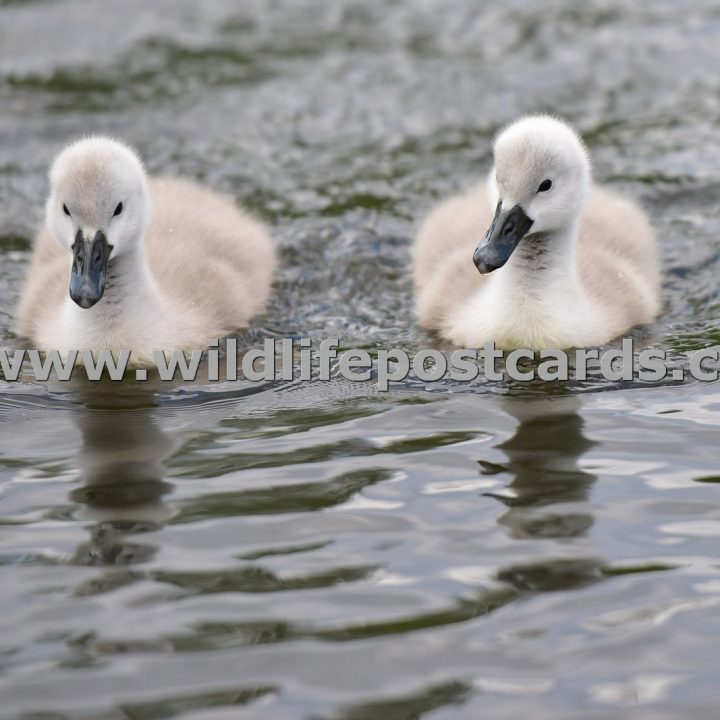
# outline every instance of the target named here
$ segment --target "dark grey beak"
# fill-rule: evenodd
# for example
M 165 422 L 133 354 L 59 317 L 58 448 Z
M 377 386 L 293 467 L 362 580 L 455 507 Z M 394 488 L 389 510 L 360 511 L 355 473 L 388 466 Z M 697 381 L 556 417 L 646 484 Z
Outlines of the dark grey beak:
M 480 273 L 485 274 L 502 267 L 508 260 L 520 241 L 528 232 L 534 222 L 525 213 L 520 205 L 516 205 L 507 211 L 502 211 L 502 203 L 499 201 L 492 224 L 486 234 L 484 242 L 478 246 L 473 255 L 473 261 Z
M 108 259 L 112 248 L 103 232 L 99 230 L 91 240 L 85 239 L 82 230 L 78 230 L 72 247 L 73 253 L 73 261 L 70 280 L 69 292 L 71 299 L 82 308 L 87 309 L 93 306 L 102 298 L 105 288 Z

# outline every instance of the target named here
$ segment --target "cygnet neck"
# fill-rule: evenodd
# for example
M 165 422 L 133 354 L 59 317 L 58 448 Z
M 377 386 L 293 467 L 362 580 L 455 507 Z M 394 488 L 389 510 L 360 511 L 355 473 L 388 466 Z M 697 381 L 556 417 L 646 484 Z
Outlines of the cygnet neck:
M 541 297 L 550 287 L 580 292 L 580 286 L 576 260 L 576 249 L 579 219 L 570 226 L 554 232 L 530 233 L 521 240 L 505 266 L 498 274 L 501 283 L 515 290 L 522 288 L 527 295 Z
M 102 303 L 115 318 L 127 312 L 133 312 L 139 308 L 147 310 L 160 302 L 161 296 L 160 291 L 148 265 L 142 239 L 120 255 L 111 259 L 108 265 L 106 287 Z

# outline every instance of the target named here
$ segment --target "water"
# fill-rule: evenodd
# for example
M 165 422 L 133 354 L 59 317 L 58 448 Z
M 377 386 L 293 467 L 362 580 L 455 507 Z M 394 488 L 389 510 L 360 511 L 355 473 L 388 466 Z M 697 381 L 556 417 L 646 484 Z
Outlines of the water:
M 0 717 L 26 720 L 219 719 L 388 720 L 482 718 L 704 720 L 718 715 L 716 659 L 720 629 L 719 385 L 689 381 L 650 387 L 594 380 L 575 386 L 405 383 L 382 395 L 369 383 L 185 384 L 158 388 L 0 383 Z M 346 345 L 424 347 L 434 342 L 414 326 L 408 249 L 418 220 L 436 200 L 475 181 L 488 167 L 491 137 L 504 123 L 526 111 L 553 110 L 573 120 L 589 141 L 597 177 L 639 200 L 653 216 L 664 254 L 664 315 L 642 337 L 686 366 L 686 352 L 718 343 L 720 108 L 720 15 L 714 2 L 667 0 L 644 5 L 610 0 L 480 3 L 471 0 L 370 2 L 314 0 L 170 1 L 98 4 L 83 0 L 15 2 L 0 1 L 0 343 L 13 347 L 12 314 L 47 189 L 45 173 L 53 154 L 77 135 L 100 130 L 126 138 L 139 148 L 152 171 L 188 175 L 234 196 L 272 223 L 283 259 L 272 307 L 240 340 L 250 347 L 269 337 L 338 335 Z

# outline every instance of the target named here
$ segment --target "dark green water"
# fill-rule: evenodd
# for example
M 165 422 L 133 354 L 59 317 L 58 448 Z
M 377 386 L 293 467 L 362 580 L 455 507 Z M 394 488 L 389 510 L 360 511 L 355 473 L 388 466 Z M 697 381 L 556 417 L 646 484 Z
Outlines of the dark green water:
M 300 384 L 199 383 L 165 387 L 158 391 L 0 382 L 0 718 L 32 720 L 236 720 L 586 719 L 707 720 L 719 716 L 716 661 L 720 632 L 720 389 L 697 381 L 651 387 L 594 381 L 578 387 L 404 384 L 384 395 L 368 384 L 337 381 Z M 187 175 L 233 195 L 272 223 L 283 260 L 271 309 L 240 340 L 252 346 L 271 336 L 340 336 L 347 345 L 425 347 L 431 341 L 412 324 L 409 246 L 418 221 L 436 200 L 480 178 L 489 165 L 491 137 L 500 126 L 525 111 L 552 110 L 572 120 L 589 140 L 597 177 L 639 200 L 652 215 L 665 257 L 664 313 L 644 338 L 684 365 L 686 351 L 717 343 L 720 193 L 720 12 L 715 2 L 537 2 L 290 0 L 116 2 L 0 0 L 0 343 L 13 348 L 12 314 L 47 190 L 46 167 L 66 141 L 90 131 L 113 133 L 137 145 L 152 171 Z

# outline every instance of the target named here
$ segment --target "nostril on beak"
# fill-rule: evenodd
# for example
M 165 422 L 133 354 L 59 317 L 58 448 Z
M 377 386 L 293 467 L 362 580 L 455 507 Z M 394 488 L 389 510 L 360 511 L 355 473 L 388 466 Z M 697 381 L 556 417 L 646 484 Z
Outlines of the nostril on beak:
M 514 223 L 511 221 L 506 224 L 503 230 L 503 234 L 506 236 L 510 235 L 514 232 L 515 228 Z

